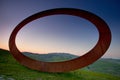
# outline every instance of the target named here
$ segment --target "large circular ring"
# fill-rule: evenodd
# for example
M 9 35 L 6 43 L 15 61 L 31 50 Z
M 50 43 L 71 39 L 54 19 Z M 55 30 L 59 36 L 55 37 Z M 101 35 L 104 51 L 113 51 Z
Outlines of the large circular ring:
M 9 48 L 11 53 L 17 61 L 23 65 L 35 70 L 37 70 L 45 72 L 65 72 L 74 70 L 85 67 L 86 66 L 94 62 L 98 59 L 106 52 L 110 45 L 111 41 L 111 32 L 108 26 L 105 22 L 105 21 L 101 19 L 101 18 L 94 14 L 87 11 L 82 10 L 78 9 L 68 8 L 56 8 L 58 9 L 53 9 L 40 12 L 33 15 L 25 19 L 20 23 L 16 26 L 11 35 L 9 41 Z M 99 39 L 97 43 L 93 49 L 92 49 L 87 53 L 82 56 L 79 57 L 71 60 L 60 62 L 48 62 L 38 61 L 30 58 L 22 54 L 18 49 L 15 42 L 16 36 L 19 30 L 23 27 L 28 23 L 39 18 L 41 18 L 47 16 L 53 15 L 57 15 L 60 14 L 71 15 L 87 19 L 88 20 L 95 25 L 99 32 Z

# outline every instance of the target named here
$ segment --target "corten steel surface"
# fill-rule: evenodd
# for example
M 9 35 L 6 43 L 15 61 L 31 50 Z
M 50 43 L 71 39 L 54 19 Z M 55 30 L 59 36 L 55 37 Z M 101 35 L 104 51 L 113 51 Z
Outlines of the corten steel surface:
M 40 12 L 33 15 L 27 18 L 17 25 L 15 29 L 13 31 L 10 37 L 9 42 L 9 46 L 11 54 L 12 54 L 17 61 L 23 65 L 28 67 L 32 69 L 46 72 L 65 72 L 75 70 L 86 66 L 94 62 L 98 59 L 106 52 L 110 45 L 111 41 L 111 32 L 107 24 L 99 17 L 94 14 L 90 13 L 90 12 L 78 9 L 68 8 L 56 8 L 58 9 L 45 10 L 47 11 Z M 99 39 L 97 43 L 93 49 L 92 49 L 87 53 L 82 56 L 79 57 L 68 61 L 60 62 L 44 62 L 35 60 L 28 57 L 22 54 L 18 49 L 15 42 L 16 36 L 19 30 L 23 27 L 28 23 L 39 18 L 41 18 L 47 16 L 53 15 L 57 15 L 60 14 L 71 15 L 76 16 L 82 18 L 86 18 L 84 19 L 88 20 L 95 25 L 99 32 Z

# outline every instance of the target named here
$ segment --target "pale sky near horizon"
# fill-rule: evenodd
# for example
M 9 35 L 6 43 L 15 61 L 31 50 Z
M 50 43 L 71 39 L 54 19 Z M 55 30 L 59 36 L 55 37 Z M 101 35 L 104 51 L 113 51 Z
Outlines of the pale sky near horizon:
M 54 15 L 52 16 L 44 17 L 40 19 L 38 19 L 24 26 L 20 31 L 17 36 L 16 41 L 17 46 L 20 51 L 25 51 L 39 53 L 61 52 L 70 53 L 78 55 L 82 55 L 90 50 L 94 47 L 97 42 L 98 38 L 99 37 L 98 32 L 94 25 L 88 21 L 82 18 L 79 18 L 75 16 L 63 15 Z M 8 47 L 8 43 L 9 37 L 12 31 L 18 23 L 19 23 L 24 19 L 38 12 L 50 9 L 57 8 L 73 8 L 82 9 L 88 11 L 97 15 L 107 22 L 110 28 L 112 33 L 112 40 L 110 48 L 108 50 L 103 57 L 112 58 L 120 58 L 120 42 L 119 44 L 120 38 L 120 34 L 119 36 L 120 28 L 120 15 L 119 17 L 120 11 L 120 4 L 119 6 L 120 1 L 118 0 L 88 0 L 90 1 L 82 0 L 33 0 L 0 0 L 0 37 L 1 35 L 0 44 L 0 48 L 6 49 L 10 49 Z

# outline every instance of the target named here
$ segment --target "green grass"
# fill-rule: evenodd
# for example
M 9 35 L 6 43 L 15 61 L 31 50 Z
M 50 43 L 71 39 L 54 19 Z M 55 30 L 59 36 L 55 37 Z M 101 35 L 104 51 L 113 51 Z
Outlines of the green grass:
M 83 69 L 69 72 L 63 73 L 52 73 L 42 72 L 34 70 L 32 70 L 24 66 L 23 66 L 16 61 L 11 55 L 8 51 L 2 50 L 0 50 L 0 75 L 4 75 L 6 79 L 7 80 L 7 77 L 14 78 L 16 80 L 119 80 L 120 78 L 120 77 L 108 74 L 101 73 L 95 72 L 94 72 L 87 70 Z

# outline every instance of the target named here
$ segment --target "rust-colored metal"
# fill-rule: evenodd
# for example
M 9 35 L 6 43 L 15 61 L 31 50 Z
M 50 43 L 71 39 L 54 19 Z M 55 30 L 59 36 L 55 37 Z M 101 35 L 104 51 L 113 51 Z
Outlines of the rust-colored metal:
M 87 11 L 82 10 L 78 9 L 68 8 L 56 8 L 58 9 L 45 10 L 47 11 L 40 12 L 33 15 L 27 18 L 17 25 L 15 29 L 13 31 L 10 37 L 9 42 L 9 46 L 11 54 L 12 54 L 17 61 L 23 65 L 35 70 L 37 70 L 45 72 L 65 72 L 74 70 L 85 67 L 86 66 L 94 62 L 98 59 L 106 52 L 110 45 L 111 41 L 111 32 L 107 24 L 99 17 Z M 99 39 L 97 43 L 94 48 L 87 53 L 82 56 L 79 57 L 68 61 L 60 62 L 44 62 L 35 60 L 28 57 L 22 54 L 18 49 L 15 42 L 16 36 L 19 30 L 23 27 L 28 23 L 39 18 L 41 18 L 47 16 L 53 15 L 57 15 L 60 14 L 71 15 L 81 17 L 86 19 L 93 23 L 95 25 L 99 32 Z

